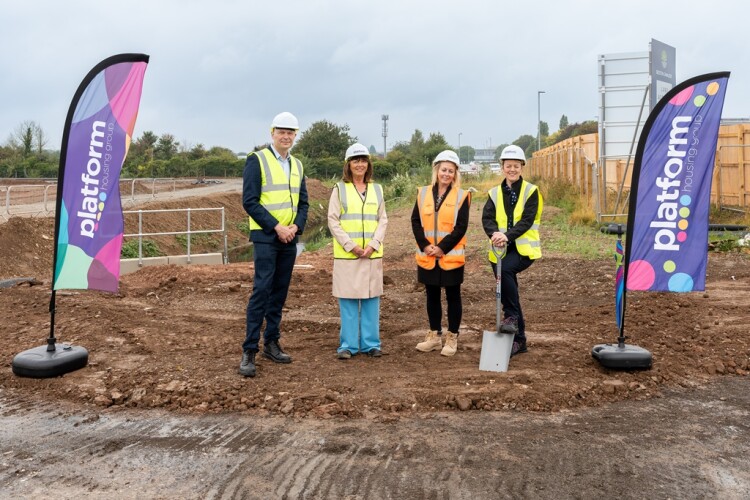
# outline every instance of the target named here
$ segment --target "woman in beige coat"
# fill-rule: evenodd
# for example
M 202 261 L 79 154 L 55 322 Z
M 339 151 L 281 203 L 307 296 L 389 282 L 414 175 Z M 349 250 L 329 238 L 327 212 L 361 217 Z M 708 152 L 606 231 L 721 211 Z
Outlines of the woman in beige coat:
M 333 274 L 333 296 L 338 298 L 341 317 L 340 344 L 336 354 L 339 359 L 348 359 L 361 352 L 373 357 L 381 357 L 381 345 L 379 333 L 379 304 L 383 289 L 382 243 L 386 232 L 387 218 L 382 187 L 372 181 L 373 168 L 368 149 L 361 144 L 354 144 L 346 150 L 343 180 L 335 185 L 330 198 L 328 212 L 328 225 L 333 238 L 334 263 Z

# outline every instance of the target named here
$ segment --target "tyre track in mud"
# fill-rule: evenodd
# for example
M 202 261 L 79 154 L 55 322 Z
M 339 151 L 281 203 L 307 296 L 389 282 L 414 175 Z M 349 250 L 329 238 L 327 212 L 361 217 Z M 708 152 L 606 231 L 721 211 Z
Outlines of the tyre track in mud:
M 104 411 L 67 404 L 39 404 L 19 396 L 0 391 L 0 498 L 199 498 L 222 499 L 259 498 L 561 498 L 668 498 L 748 498 L 750 491 L 750 383 L 746 378 L 726 378 L 705 388 L 667 393 L 663 398 L 637 403 L 619 403 L 602 408 L 553 414 L 474 412 L 470 414 L 440 413 L 424 418 L 401 418 L 389 423 L 369 420 L 322 420 L 238 415 L 181 415 L 173 412 L 129 410 Z

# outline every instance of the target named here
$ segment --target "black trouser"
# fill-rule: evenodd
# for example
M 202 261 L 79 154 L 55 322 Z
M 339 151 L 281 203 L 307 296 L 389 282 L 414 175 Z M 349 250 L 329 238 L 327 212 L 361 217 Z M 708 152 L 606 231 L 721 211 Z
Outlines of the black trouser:
M 266 324 L 264 335 L 264 344 L 280 339 L 280 324 L 282 317 L 282 309 L 286 300 L 291 280 L 293 268 L 296 257 L 296 244 L 284 244 L 278 241 L 271 243 L 254 243 L 254 269 L 253 292 L 249 299 L 246 311 L 246 336 L 243 346 L 243 350 L 258 351 L 261 326 L 265 318 Z
M 517 274 L 528 268 L 534 261 L 525 256 L 521 256 L 518 252 L 514 245 L 507 252 L 501 263 L 501 300 L 503 307 L 503 318 L 514 317 L 518 320 L 518 332 L 513 339 L 521 343 L 526 341 L 525 330 L 525 324 L 520 301 Z M 497 264 L 491 263 L 493 271 L 493 275 L 497 275 Z
M 441 287 L 439 286 L 425 285 L 427 301 L 427 310 L 430 329 L 440 332 L 442 331 L 441 323 L 442 317 L 441 288 L 444 288 L 446 293 L 448 320 L 448 331 L 458 334 L 462 316 L 462 307 L 460 289 L 460 284 L 458 285 Z

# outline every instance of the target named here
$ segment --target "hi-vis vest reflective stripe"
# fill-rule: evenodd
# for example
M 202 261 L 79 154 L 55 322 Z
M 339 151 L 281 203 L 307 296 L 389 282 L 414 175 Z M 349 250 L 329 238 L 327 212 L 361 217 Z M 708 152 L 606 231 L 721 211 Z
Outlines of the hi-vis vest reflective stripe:
M 436 245 L 454 230 L 459 210 L 469 194 L 468 191 L 451 189 L 437 212 L 435 210 L 435 202 L 432 193 L 432 186 L 425 186 L 420 188 L 418 196 L 418 206 L 423 229 L 426 237 L 430 244 Z M 465 264 L 465 254 L 466 234 L 455 247 L 441 258 L 426 255 L 423 251 L 418 248 L 415 256 L 418 266 L 428 270 L 433 269 L 438 261 L 441 268 L 445 270 L 457 269 Z
M 531 228 L 515 240 L 516 247 L 520 255 L 526 256 L 533 260 L 541 257 L 541 247 L 539 233 L 540 220 L 543 208 L 543 200 L 537 186 L 528 182 L 523 180 L 521 186 L 521 202 L 516 204 L 513 215 L 514 225 L 520 221 L 527 201 L 536 190 L 538 194 L 538 208 Z M 506 233 L 508 228 L 508 223 L 502 195 L 499 192 L 499 185 L 489 190 L 489 196 L 495 205 L 496 209 L 496 220 L 500 232 Z M 497 259 L 491 247 L 488 254 L 489 260 L 493 263 L 497 263 Z
M 378 210 L 383 201 L 382 187 L 378 184 L 368 183 L 364 201 L 357 191 L 353 183 L 346 183 L 342 181 L 336 184 L 341 204 L 340 221 L 341 227 L 358 246 L 364 249 L 373 237 L 378 224 Z M 348 252 L 333 237 L 334 259 L 358 259 L 354 253 Z M 381 243 L 378 249 L 370 255 L 370 259 L 383 258 L 383 244 Z
M 290 175 L 288 179 L 281 165 L 270 149 L 266 148 L 252 153 L 258 157 L 260 164 L 262 184 L 261 190 L 260 203 L 281 225 L 291 225 L 295 219 L 298 207 L 300 187 L 303 174 L 303 167 L 300 161 L 290 155 Z M 249 216 L 249 226 L 251 230 L 258 230 L 262 227 Z

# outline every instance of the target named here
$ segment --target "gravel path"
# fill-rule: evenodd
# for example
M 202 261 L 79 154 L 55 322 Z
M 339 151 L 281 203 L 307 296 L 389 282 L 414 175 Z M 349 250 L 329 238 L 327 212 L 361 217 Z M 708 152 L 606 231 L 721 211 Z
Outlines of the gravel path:
M 713 498 L 738 499 L 750 497 L 750 382 L 745 378 L 727 378 L 702 389 L 667 393 L 664 398 L 637 403 L 620 403 L 596 409 L 554 414 L 443 413 L 386 423 L 366 419 L 344 421 L 234 415 L 182 415 L 157 411 L 103 411 L 90 407 L 83 409 L 57 403 L 31 404 L 0 391 L 0 495 L 4 498 L 351 498 L 496 498 Z

